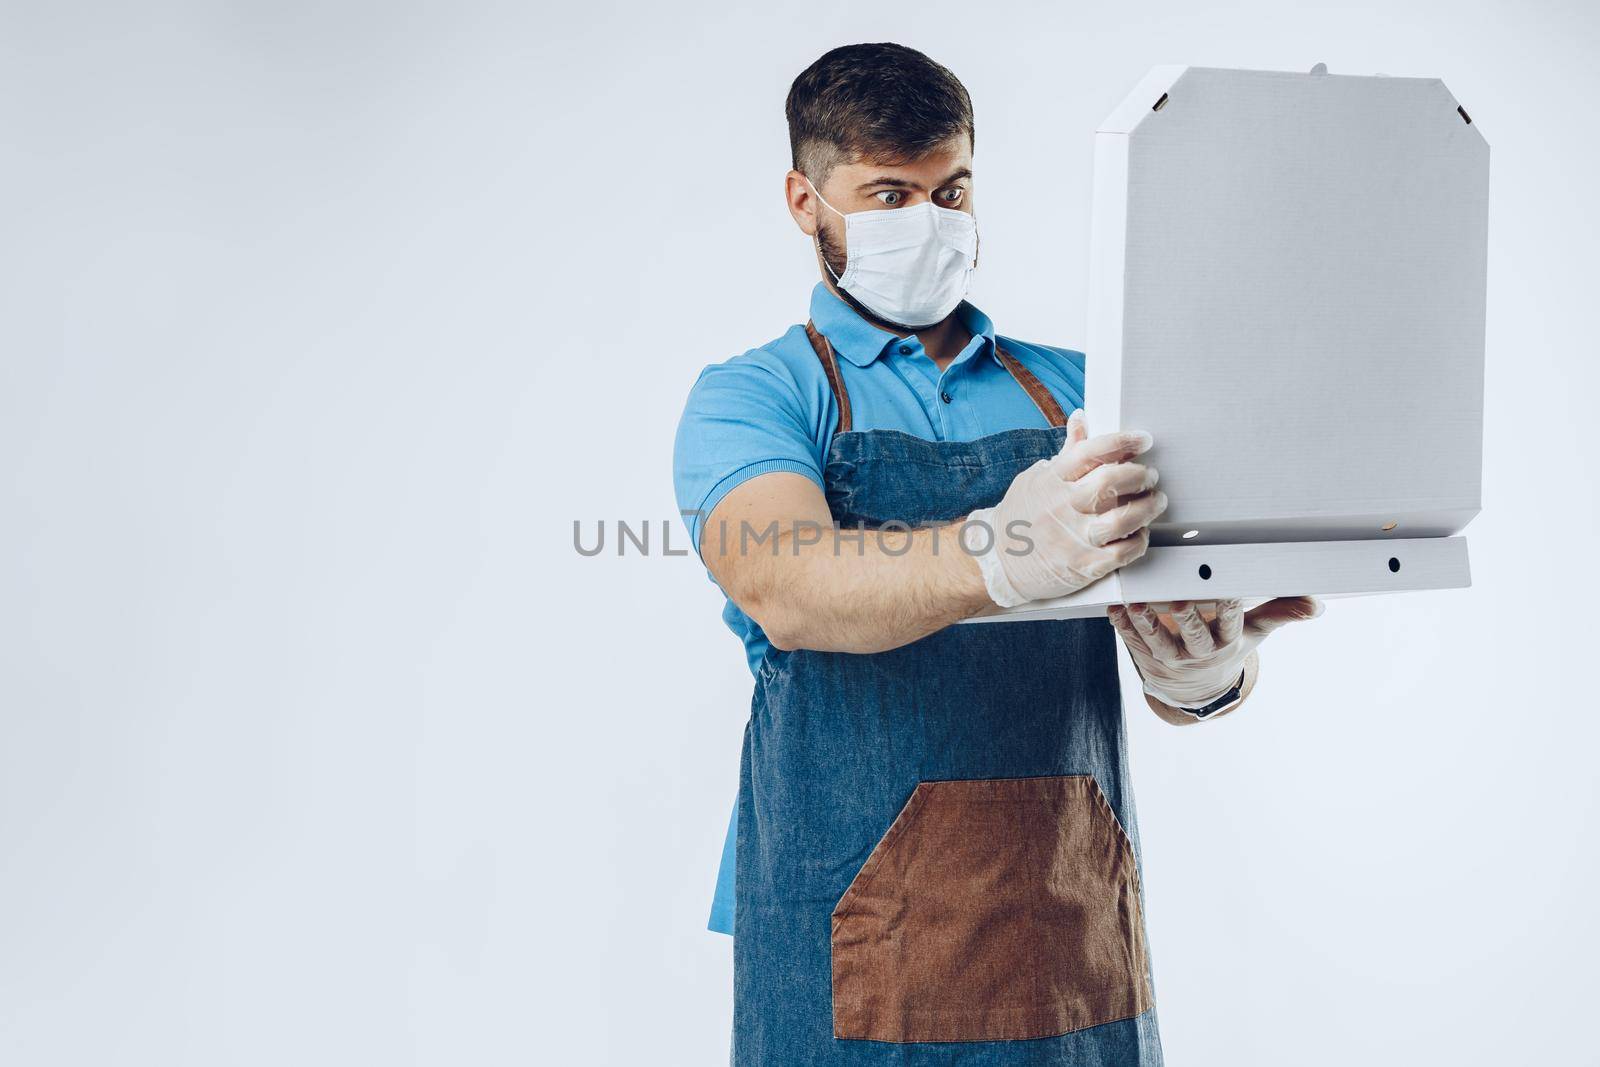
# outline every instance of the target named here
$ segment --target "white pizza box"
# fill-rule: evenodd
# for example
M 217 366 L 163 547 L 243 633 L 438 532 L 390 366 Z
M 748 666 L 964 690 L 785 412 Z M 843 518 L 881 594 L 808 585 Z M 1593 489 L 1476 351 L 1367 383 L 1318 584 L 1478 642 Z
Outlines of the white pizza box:
M 1464 527 L 1480 510 L 1489 149 L 1467 112 L 1437 78 L 1330 75 L 1320 66 L 1307 74 L 1173 66 L 1154 68 L 1096 132 L 1085 407 L 1091 434 L 1118 428 L 1149 430 L 1156 443 L 1141 459 L 1157 467 L 1170 506 L 1151 527 L 1151 547 L 1142 559 L 1069 598 L 1026 605 L 989 619 L 1090 616 L 1116 603 L 1310 594 L 1336 596 L 1470 586 Z

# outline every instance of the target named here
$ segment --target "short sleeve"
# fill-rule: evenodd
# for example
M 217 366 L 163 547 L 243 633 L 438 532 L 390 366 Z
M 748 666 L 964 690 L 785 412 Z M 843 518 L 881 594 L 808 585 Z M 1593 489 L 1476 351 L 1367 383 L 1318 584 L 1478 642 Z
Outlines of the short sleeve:
M 822 450 L 817 429 L 821 421 L 813 389 L 796 381 L 789 369 L 771 353 L 759 350 L 704 369 L 691 391 L 678 426 L 674 450 L 674 477 L 676 500 L 697 553 L 706 518 L 731 489 L 758 475 L 781 471 L 801 474 L 822 487 Z

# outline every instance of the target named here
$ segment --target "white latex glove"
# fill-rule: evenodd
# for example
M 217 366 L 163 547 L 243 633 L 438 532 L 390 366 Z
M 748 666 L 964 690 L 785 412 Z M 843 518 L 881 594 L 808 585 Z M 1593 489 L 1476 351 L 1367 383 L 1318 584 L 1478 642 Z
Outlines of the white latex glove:
M 976 556 L 990 598 L 1003 607 L 1065 595 L 1086 586 L 1143 555 L 1149 543 L 1148 524 L 1168 506 L 1165 494 L 1153 489 L 1158 477 L 1156 469 L 1129 460 L 1151 448 L 1154 439 L 1145 431 L 1120 431 L 1089 438 L 1084 414 L 1080 408 L 1069 417 L 1067 438 L 1060 453 L 1019 473 L 997 506 L 972 512 L 962 535 L 968 550 Z
M 1181 708 L 1198 709 L 1227 691 L 1239 680 L 1249 653 L 1270 633 L 1286 623 L 1316 617 L 1324 611 L 1324 605 L 1312 596 L 1275 598 L 1245 613 L 1239 598 L 1216 601 L 1216 620 L 1208 623 L 1201 614 L 1199 602 L 1172 601 L 1170 616 L 1178 632 L 1172 633 L 1149 604 L 1112 605 L 1107 613 L 1140 671 L 1145 691 L 1164 703 Z

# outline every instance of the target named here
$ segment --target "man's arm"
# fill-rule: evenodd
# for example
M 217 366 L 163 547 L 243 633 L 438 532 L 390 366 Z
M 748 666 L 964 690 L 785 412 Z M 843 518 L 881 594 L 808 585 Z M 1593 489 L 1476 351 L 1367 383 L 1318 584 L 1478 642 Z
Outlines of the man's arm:
M 957 621 L 996 609 L 987 592 L 977 562 L 958 543 L 959 524 L 908 531 L 843 531 L 837 540 L 825 496 L 812 480 L 797 474 L 776 471 L 750 479 L 729 492 L 708 515 L 701 534 L 701 556 L 722 589 L 763 631 L 776 648 L 866 653 L 904 646 Z
M 1061 451 L 1019 472 L 998 504 L 973 514 L 990 527 L 978 557 L 969 554 L 959 540 L 962 522 L 916 530 L 835 531 L 824 495 L 812 479 L 775 470 L 740 483 L 714 506 L 700 535 L 700 554 L 720 586 L 778 648 L 872 653 L 902 646 L 953 623 L 1003 605 L 1067 594 L 1140 557 L 1148 546 L 1148 525 L 1166 506 L 1166 495 L 1155 489 L 1156 471 L 1132 460 L 1151 446 L 1150 435 L 1138 431 L 1106 433 L 1089 439 L 1081 410 L 1072 413 Z

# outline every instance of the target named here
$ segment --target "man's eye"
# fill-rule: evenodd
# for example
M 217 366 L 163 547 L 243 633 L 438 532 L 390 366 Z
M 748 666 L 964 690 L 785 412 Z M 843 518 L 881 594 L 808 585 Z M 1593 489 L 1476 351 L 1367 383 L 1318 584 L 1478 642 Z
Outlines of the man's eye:
M 957 187 L 941 192 L 941 199 L 947 204 L 957 204 L 961 202 L 964 194 L 964 189 Z
M 885 190 L 874 194 L 883 203 L 888 206 L 896 206 L 901 203 L 904 197 L 903 193 L 897 190 Z

